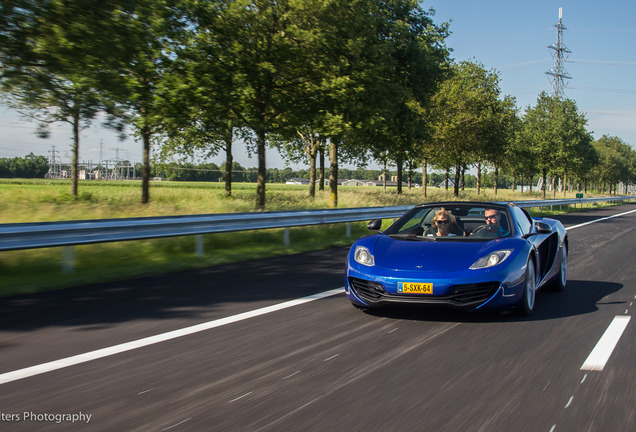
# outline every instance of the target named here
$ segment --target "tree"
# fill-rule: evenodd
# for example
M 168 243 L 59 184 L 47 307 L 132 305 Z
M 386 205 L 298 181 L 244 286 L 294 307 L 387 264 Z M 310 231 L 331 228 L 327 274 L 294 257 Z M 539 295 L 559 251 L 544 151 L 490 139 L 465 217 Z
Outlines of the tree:
M 523 121 L 519 119 L 520 124 L 515 127 L 515 134 L 512 139 L 511 144 L 507 149 L 507 154 L 505 164 L 506 171 L 512 174 L 514 179 L 520 178 L 523 193 L 523 185 L 527 179 L 531 190 L 533 177 L 539 172 L 536 159 L 532 150 L 530 141 L 526 140 L 523 131 Z
M 43 156 L 36 156 L 33 152 L 22 158 L 18 157 L 10 159 L 8 158 L 0 158 L 0 178 L 44 178 L 49 169 L 47 158 Z
M 229 0 L 224 4 L 223 19 L 219 24 L 220 37 L 226 38 L 221 42 L 227 49 L 219 59 L 223 69 L 232 71 L 232 106 L 238 116 L 239 123 L 253 132 L 254 144 L 258 158 L 258 176 L 255 208 L 262 211 L 265 207 L 266 163 L 265 156 L 268 135 L 284 128 L 297 117 L 293 112 L 303 106 L 300 97 L 304 95 L 302 89 L 306 82 L 311 80 L 313 73 L 311 43 L 313 37 L 320 27 L 316 24 L 315 9 L 321 6 L 322 2 L 298 1 L 255 0 L 247 2 Z
M 612 191 L 612 186 L 614 186 L 614 193 L 616 193 L 618 184 L 622 182 L 626 185 L 634 183 L 636 176 L 635 162 L 636 158 L 636 152 L 627 144 L 618 137 L 603 135 L 594 145 L 598 153 L 600 161 L 597 172 L 598 180 L 610 185 L 610 194 Z
M 580 167 L 584 156 L 592 138 L 585 128 L 587 122 L 584 116 L 578 112 L 575 102 L 568 99 L 562 99 L 542 92 L 538 99 L 535 107 L 527 107 L 523 123 L 523 139 L 530 147 L 535 157 L 543 179 L 543 194 L 545 199 L 547 187 L 547 174 L 562 175 L 567 180 L 567 173 Z
M 72 127 L 71 194 L 78 195 L 78 158 L 81 130 L 89 127 L 99 111 L 107 109 L 107 105 L 97 89 L 101 74 L 99 65 L 100 59 L 108 55 L 106 47 L 94 33 L 107 19 L 112 10 L 108 3 L 95 4 L 84 0 L 53 0 L 47 1 L 7 0 L 0 9 L 0 57 L 2 64 L 0 75 L 2 91 L 9 95 L 8 104 L 39 123 L 38 132 L 42 138 L 48 137 L 48 125 L 57 122 L 66 122 Z M 85 14 L 88 6 L 92 14 Z
M 503 124 L 503 119 L 511 114 L 510 102 L 502 102 L 498 100 L 500 93 L 497 74 L 493 71 L 487 71 L 482 64 L 465 61 L 453 65 L 450 77 L 441 84 L 440 88 L 434 97 L 431 117 L 434 127 L 434 140 L 436 148 L 435 158 L 438 166 L 444 169 L 455 168 L 455 180 L 454 195 L 458 197 L 460 181 L 461 169 L 469 164 L 481 162 L 488 158 L 493 158 L 502 153 L 499 149 L 505 140 L 507 128 Z
M 502 99 L 497 99 L 491 107 L 490 116 L 490 121 L 491 126 L 488 131 L 484 141 L 485 147 L 480 150 L 478 154 L 493 165 L 495 169 L 494 194 L 496 197 L 499 183 L 499 172 L 500 168 L 507 160 L 517 132 L 521 126 L 520 120 L 517 116 L 517 110 L 514 98 L 509 96 Z
M 103 44 L 108 47 L 109 54 L 101 59 L 100 65 L 103 70 L 100 90 L 116 108 L 112 111 L 125 123 L 132 126 L 135 135 L 141 140 L 143 148 L 142 183 L 141 204 L 149 203 L 150 159 L 151 145 L 155 134 L 161 133 L 169 84 L 169 69 L 178 46 L 183 40 L 183 34 L 188 28 L 182 0 L 137 0 L 133 2 L 125 0 L 114 0 L 106 3 L 112 6 L 107 20 L 102 21 L 100 27 Z

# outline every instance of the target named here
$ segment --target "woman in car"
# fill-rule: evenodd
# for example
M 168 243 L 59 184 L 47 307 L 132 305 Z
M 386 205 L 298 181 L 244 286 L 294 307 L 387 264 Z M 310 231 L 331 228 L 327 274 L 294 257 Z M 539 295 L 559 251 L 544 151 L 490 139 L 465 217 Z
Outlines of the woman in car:
M 453 229 L 453 224 L 454 226 L 452 215 L 443 208 L 437 211 L 432 221 L 432 226 L 427 229 L 423 234 L 423 236 L 457 236 L 451 232 Z

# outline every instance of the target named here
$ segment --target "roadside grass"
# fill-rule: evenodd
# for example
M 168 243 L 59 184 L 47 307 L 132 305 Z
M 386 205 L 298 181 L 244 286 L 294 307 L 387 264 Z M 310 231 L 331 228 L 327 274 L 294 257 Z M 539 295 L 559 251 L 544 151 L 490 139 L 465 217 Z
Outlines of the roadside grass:
M 203 236 L 204 254 L 197 257 L 194 236 L 76 246 L 65 248 L 50 248 L 0 252 L 0 297 L 145 276 L 236 262 L 350 245 L 355 239 L 368 233 L 365 222 L 351 223 L 351 236 L 347 238 L 345 224 L 290 228 L 290 246 L 284 246 L 283 229 L 211 234 Z M 34 222 L 193 214 L 246 212 L 254 211 L 256 185 L 252 184 L 234 184 L 231 197 L 226 197 L 223 183 L 156 182 L 151 184 L 149 205 L 140 205 L 141 189 L 139 182 L 106 182 L 86 181 L 80 182 L 78 198 L 71 195 L 68 180 L 12 180 L 0 179 L 0 223 Z M 338 187 L 339 208 L 414 205 L 422 202 L 453 200 L 452 190 L 429 188 L 425 199 L 421 189 L 407 189 L 399 196 L 394 190 L 375 187 Z M 317 191 L 314 199 L 309 198 L 306 186 L 267 184 L 267 211 L 328 208 L 329 191 Z M 489 188 L 478 195 L 475 190 L 466 190 L 460 194 L 460 200 L 501 201 L 541 199 L 543 194 L 536 192 L 523 194 L 509 190 L 499 190 L 497 196 Z M 72 254 L 73 269 L 65 269 L 64 254 Z

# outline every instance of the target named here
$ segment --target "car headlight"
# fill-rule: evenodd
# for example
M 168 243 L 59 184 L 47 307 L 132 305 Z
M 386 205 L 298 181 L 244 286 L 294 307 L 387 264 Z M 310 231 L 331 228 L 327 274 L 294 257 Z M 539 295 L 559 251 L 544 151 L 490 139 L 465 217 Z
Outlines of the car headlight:
M 512 251 L 511 249 L 506 249 L 493 252 L 486 256 L 481 258 L 474 263 L 469 269 L 479 269 L 492 267 L 497 265 L 501 263 L 507 259 L 511 255 Z
M 374 257 L 371 253 L 366 247 L 360 246 L 356 246 L 354 253 L 354 257 L 355 261 L 361 264 L 368 266 L 374 266 Z

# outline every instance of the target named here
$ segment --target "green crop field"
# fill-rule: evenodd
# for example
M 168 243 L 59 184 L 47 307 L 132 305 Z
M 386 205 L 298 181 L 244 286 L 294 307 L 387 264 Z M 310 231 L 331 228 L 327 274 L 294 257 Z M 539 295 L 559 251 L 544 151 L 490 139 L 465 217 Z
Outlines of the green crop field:
M 0 296 L 5 296 L 150 275 L 253 259 L 349 245 L 354 239 L 366 234 L 366 222 L 351 223 L 351 236 L 347 238 L 345 224 L 335 224 L 327 226 L 290 228 L 290 246 L 284 246 L 282 229 L 203 235 L 204 255 L 196 255 L 194 236 L 138 241 L 107 243 L 71 247 L 0 252 Z M 139 182 L 110 181 L 80 181 L 78 197 L 71 196 L 69 180 L 12 180 L 0 179 L 0 223 L 33 222 L 195 214 L 250 212 L 254 208 L 256 184 L 234 184 L 230 198 L 225 196 L 224 183 L 152 182 L 150 190 L 151 203 L 140 205 L 141 187 Z M 394 189 L 378 187 L 338 187 L 338 208 L 412 205 L 427 201 L 453 200 L 452 190 L 429 188 L 425 199 L 421 188 L 406 189 L 399 196 Z M 312 200 L 308 195 L 308 187 L 268 183 L 266 210 L 327 209 L 329 197 L 329 191 L 318 191 Z M 499 190 L 497 197 L 490 188 L 477 195 L 475 190 L 462 191 L 460 199 L 509 201 L 543 198 L 539 192 L 522 194 L 508 190 Z M 64 268 L 64 254 L 72 254 L 74 265 L 72 269 Z

